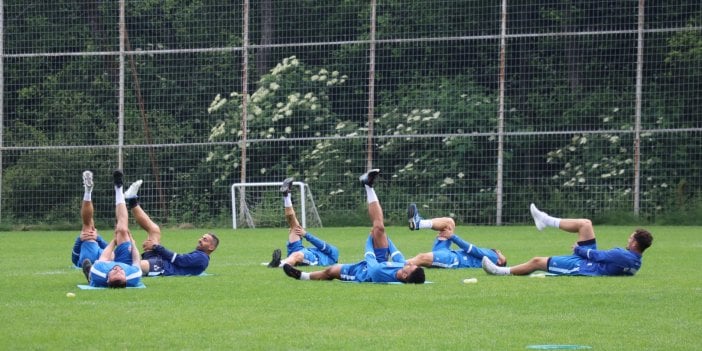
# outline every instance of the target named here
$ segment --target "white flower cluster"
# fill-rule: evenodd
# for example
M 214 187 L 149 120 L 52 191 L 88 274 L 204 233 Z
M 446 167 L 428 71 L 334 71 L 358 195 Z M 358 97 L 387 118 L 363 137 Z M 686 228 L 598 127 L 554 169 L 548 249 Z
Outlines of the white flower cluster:
M 225 104 L 226 104 L 227 100 L 226 98 L 222 98 L 220 94 L 217 94 L 215 98 L 211 103 L 208 109 L 207 110 L 209 114 L 216 111 L 220 108 Z
M 278 63 L 270 72 L 273 76 L 275 76 L 285 72 L 286 71 L 299 65 L 299 60 L 295 57 L 297 56 L 292 56 L 287 58 L 283 59 L 282 63 Z
M 591 136 L 592 140 L 588 139 L 585 135 L 577 135 L 572 137 L 570 144 L 548 153 L 547 163 L 551 163 L 557 160 L 566 161 L 562 170 L 551 178 L 555 180 L 564 179 L 562 187 L 573 187 L 577 185 L 587 183 L 587 178 L 599 178 L 605 180 L 619 179 L 627 173 L 634 161 L 629 157 L 629 149 L 621 145 L 621 138 L 617 135 L 604 134 L 600 135 Z M 606 151 L 610 151 L 594 162 L 581 160 L 583 154 L 589 153 L 596 148 L 605 148 Z M 573 165 L 573 162 L 578 162 L 578 165 Z M 626 189 L 623 190 L 626 194 Z
M 453 178 L 447 177 L 443 180 L 443 181 L 440 187 L 443 188 L 453 185 L 455 182 Z
M 331 86 L 339 84 L 343 84 L 349 77 L 345 75 L 339 76 L 340 73 L 337 71 L 329 72 L 323 68 L 318 71 L 319 72 L 311 76 L 310 80 L 314 82 L 327 82 L 325 83 L 327 86 Z
M 226 123 L 225 121 L 219 121 L 211 130 L 210 137 L 209 135 L 209 140 L 212 141 L 225 133 Z
M 425 122 L 429 123 L 440 118 L 442 112 L 429 109 L 415 109 L 411 111 L 412 112 L 399 114 L 399 117 L 406 122 L 404 123 L 397 123 L 391 133 L 394 135 L 411 134 L 417 130 L 411 126 L 419 122 Z M 397 108 L 391 112 L 383 114 L 378 120 L 378 122 L 387 119 L 393 119 L 393 121 L 398 114 Z

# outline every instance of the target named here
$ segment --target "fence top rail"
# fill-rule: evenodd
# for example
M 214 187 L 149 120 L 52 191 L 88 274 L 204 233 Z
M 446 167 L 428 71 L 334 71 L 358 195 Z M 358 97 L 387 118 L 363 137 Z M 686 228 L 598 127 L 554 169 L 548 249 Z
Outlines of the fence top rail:
M 236 183 L 232 184 L 232 189 L 236 188 L 237 187 L 260 186 L 278 186 L 283 184 L 283 182 L 238 182 L 240 183 Z M 296 186 L 301 186 L 306 184 L 304 182 L 296 181 L 295 180 L 292 184 Z

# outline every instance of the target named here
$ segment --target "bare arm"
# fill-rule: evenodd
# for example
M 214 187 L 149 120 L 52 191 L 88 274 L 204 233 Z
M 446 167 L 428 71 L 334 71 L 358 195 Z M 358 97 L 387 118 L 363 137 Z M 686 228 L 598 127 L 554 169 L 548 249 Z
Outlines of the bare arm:
M 114 253 L 115 245 L 115 240 L 111 240 L 108 245 L 103 251 L 98 260 L 103 261 L 111 261 L 113 257 Z
M 132 265 L 139 267 L 140 267 L 140 265 L 141 257 L 138 249 L 137 248 L 136 243 L 134 239 L 131 235 L 131 232 L 129 236 L 130 238 L 131 243 L 132 261 Z

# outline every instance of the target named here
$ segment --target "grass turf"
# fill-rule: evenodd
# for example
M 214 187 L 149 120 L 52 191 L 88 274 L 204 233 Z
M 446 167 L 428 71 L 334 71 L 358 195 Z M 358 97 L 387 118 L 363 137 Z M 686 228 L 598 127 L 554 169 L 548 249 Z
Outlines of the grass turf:
M 430 350 L 523 350 L 529 345 L 559 344 L 586 345 L 599 350 L 697 350 L 702 340 L 702 281 L 699 274 L 702 234 L 699 227 L 654 227 L 647 228 L 655 235 L 654 244 L 644 256 L 643 268 L 635 277 L 490 277 L 479 269 L 450 270 L 432 269 L 427 271 L 428 285 L 385 285 L 291 280 L 280 270 L 260 266 L 269 260 L 273 247 L 285 251 L 286 229 L 215 230 L 221 241 L 205 277 L 179 277 L 145 278 L 146 289 L 106 290 L 78 290 L 76 285 L 85 283 L 81 271 L 70 266 L 70 250 L 77 232 L 0 232 L 0 245 L 3 249 L 0 297 L 0 310 L 5 323 L 0 323 L 0 349 L 156 349 L 197 350 L 206 349 L 289 350 L 425 349 Z M 550 229 L 538 233 L 532 226 L 508 227 L 459 227 L 457 234 L 478 245 L 502 249 L 511 264 L 521 263 L 532 256 L 567 254 L 576 236 Z M 340 247 L 342 263 L 361 260 L 368 227 L 350 228 L 314 228 L 310 231 Z M 430 250 L 433 239 L 432 231 L 409 232 L 406 228 L 388 227 L 388 233 L 406 257 Z M 163 244 L 178 252 L 191 251 L 203 230 L 164 230 Z M 597 226 L 598 244 L 603 249 L 625 245 L 632 226 Z M 463 278 L 477 277 L 478 284 L 462 284 Z M 134 231 L 138 243 L 146 234 Z M 108 240 L 112 237 L 111 230 L 101 230 Z

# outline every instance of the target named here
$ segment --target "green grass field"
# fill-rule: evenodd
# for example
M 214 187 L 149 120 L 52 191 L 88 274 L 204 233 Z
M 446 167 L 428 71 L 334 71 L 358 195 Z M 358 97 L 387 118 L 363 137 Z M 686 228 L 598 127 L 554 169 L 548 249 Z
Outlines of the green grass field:
M 524 350 L 529 345 L 564 344 L 589 346 L 597 350 L 698 350 L 702 341 L 702 281 L 699 271 L 702 249 L 702 232 L 699 227 L 647 227 L 655 236 L 654 244 L 645 254 L 642 270 L 635 277 L 499 277 L 486 275 L 482 270 L 427 270 L 428 285 L 386 285 L 292 280 L 280 270 L 263 267 L 274 247 L 284 249 L 287 229 L 216 230 L 222 240 L 205 277 L 144 278 L 147 289 L 105 290 L 78 290 L 76 285 L 85 283 L 81 271 L 70 266 L 70 251 L 76 232 L 0 232 L 2 255 L 0 349 L 63 350 L 130 350 L 134 349 L 225 350 Z M 536 255 L 567 254 L 576 237 L 551 228 L 539 233 L 531 226 L 507 227 L 459 227 L 457 233 L 478 245 L 501 248 L 512 265 Z M 368 227 L 311 229 L 315 234 L 339 246 L 342 263 L 361 260 Z M 432 231 L 412 232 L 403 227 L 388 227 L 388 234 L 407 257 L 430 250 L 433 238 Z M 178 252 L 190 251 L 203 230 L 164 230 L 163 244 Z M 596 226 L 600 249 L 624 245 L 633 227 Z M 476 277 L 478 284 L 462 284 L 463 278 Z M 139 243 L 146 235 L 141 231 L 133 232 Z M 103 229 L 102 233 L 109 241 L 112 231 Z M 69 291 L 77 294 L 73 299 L 66 296 Z

